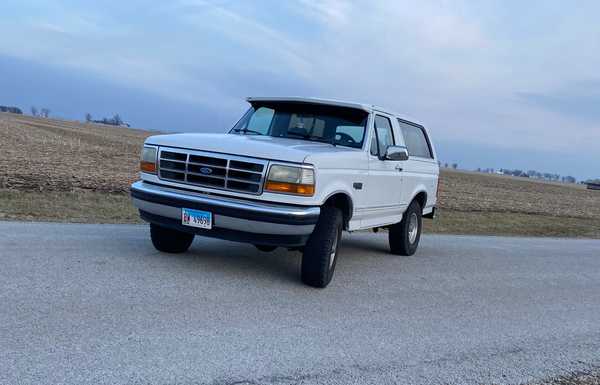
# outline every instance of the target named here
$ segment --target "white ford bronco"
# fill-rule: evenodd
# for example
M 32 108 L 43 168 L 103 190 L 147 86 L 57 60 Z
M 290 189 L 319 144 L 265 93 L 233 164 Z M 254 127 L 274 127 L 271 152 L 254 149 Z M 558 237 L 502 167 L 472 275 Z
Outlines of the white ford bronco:
M 309 98 L 252 98 L 247 99 L 251 107 L 228 133 L 216 134 L 191 133 L 152 136 L 146 139 L 141 156 L 141 180 L 131 185 L 131 196 L 143 219 L 150 223 L 151 242 L 160 251 L 175 253 L 187 251 L 196 235 L 206 236 L 254 244 L 261 251 L 271 251 L 279 246 L 302 251 L 301 280 L 310 286 L 325 287 L 332 280 L 342 231 L 388 228 L 390 252 L 401 255 L 414 255 L 419 243 L 423 217 L 435 217 L 439 170 L 435 150 L 425 127 L 401 118 L 395 114 L 371 105 Z

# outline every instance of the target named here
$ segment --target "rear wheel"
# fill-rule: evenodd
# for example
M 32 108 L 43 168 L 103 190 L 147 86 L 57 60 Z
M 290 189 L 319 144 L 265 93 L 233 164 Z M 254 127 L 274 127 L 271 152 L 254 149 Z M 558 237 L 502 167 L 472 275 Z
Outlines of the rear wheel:
M 417 201 L 412 201 L 403 216 L 402 221 L 391 226 L 388 233 L 389 239 L 390 249 L 393 254 L 408 256 L 413 255 L 417 250 L 420 238 L 422 227 L 422 209 L 420 205 Z
M 150 226 L 151 239 L 155 248 L 160 251 L 170 253 L 181 253 L 186 251 L 190 246 L 194 239 L 194 235 L 164 227 L 151 223 Z
M 333 276 L 337 260 L 337 254 L 342 234 L 342 230 L 343 218 L 341 210 L 335 207 L 323 207 L 316 225 L 304 248 L 302 260 L 301 273 L 302 281 L 307 285 L 319 288 L 324 288 L 329 284 Z

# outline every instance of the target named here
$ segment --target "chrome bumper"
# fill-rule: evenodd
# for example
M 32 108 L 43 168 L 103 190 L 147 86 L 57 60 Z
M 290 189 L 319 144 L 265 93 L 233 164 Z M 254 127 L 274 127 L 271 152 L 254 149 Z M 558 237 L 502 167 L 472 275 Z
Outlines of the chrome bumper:
M 295 206 L 277 204 L 202 194 L 139 181 L 132 184 L 131 193 L 133 203 L 140 211 L 143 219 L 165 225 L 171 224 L 184 231 L 194 232 L 202 235 L 213 236 L 235 240 L 233 232 L 243 233 L 242 241 L 254 234 L 278 236 L 301 236 L 304 240 L 312 233 L 320 213 L 320 208 L 313 206 Z M 181 226 L 181 211 L 182 207 L 213 212 L 213 230 L 200 230 Z M 223 230 L 232 236 L 228 237 L 219 236 L 219 230 Z M 271 244 L 278 242 L 265 242 Z M 301 243 L 295 241 L 291 243 Z

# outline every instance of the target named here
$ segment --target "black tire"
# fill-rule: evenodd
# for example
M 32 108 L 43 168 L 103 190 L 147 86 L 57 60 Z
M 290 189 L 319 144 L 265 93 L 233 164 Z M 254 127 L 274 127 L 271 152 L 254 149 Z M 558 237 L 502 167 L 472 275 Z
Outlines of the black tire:
M 195 235 L 167 228 L 154 224 L 150 224 L 150 231 L 152 243 L 157 250 L 169 253 L 181 253 L 186 251 L 192 243 Z
M 277 247 L 278 246 L 268 245 L 263 245 L 255 244 L 254 246 L 259 250 L 263 252 L 270 252 L 274 251 Z
M 325 288 L 330 282 L 333 276 L 337 260 L 337 255 L 342 234 L 343 216 L 340 209 L 333 207 L 323 207 L 318 221 L 304 248 L 302 260 L 301 273 L 301 278 L 304 283 L 310 286 L 320 288 Z
M 391 253 L 406 256 L 411 256 L 416 252 L 420 239 L 422 228 L 422 209 L 420 205 L 417 201 L 412 201 L 403 216 L 402 221 L 391 226 L 388 234 Z M 411 217 L 414 222 L 416 217 L 417 228 L 415 237 L 414 233 L 411 241 Z

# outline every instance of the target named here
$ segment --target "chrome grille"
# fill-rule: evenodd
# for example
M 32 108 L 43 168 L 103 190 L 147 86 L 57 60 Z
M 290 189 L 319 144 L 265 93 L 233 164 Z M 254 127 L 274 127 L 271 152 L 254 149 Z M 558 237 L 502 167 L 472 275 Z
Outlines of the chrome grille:
M 159 151 L 159 177 L 164 180 L 204 187 L 221 189 L 254 194 L 260 194 L 262 190 L 262 185 L 268 161 L 237 156 L 196 151 L 166 148 Z

